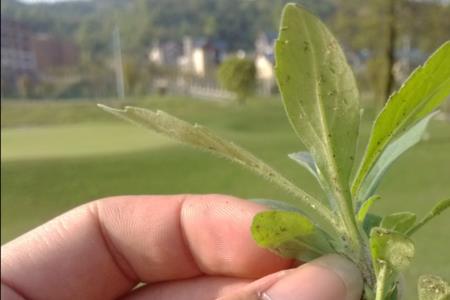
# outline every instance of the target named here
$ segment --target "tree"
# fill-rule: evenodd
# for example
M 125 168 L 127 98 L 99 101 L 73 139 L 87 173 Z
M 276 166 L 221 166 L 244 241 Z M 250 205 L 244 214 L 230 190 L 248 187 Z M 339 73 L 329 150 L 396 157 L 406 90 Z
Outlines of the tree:
M 23 74 L 18 77 L 16 81 L 16 85 L 18 94 L 21 98 L 28 98 L 30 97 L 32 93 L 33 83 L 31 77 L 27 74 Z
M 450 5 L 437 0 L 424 1 L 414 0 L 374 0 L 370 1 L 356 0 L 349 1 L 345 0 L 333 0 L 338 8 L 330 21 L 333 29 L 346 50 L 355 53 L 367 53 L 366 70 L 359 79 L 366 83 L 376 99 L 381 103 L 381 99 L 386 100 L 390 93 L 397 85 L 392 69 L 398 57 L 403 41 L 408 40 L 410 49 L 423 52 L 423 59 L 445 41 L 448 40 L 448 33 L 450 29 L 450 19 L 448 15 L 450 11 Z M 415 68 L 419 61 L 409 67 Z M 412 70 L 404 70 L 408 73 Z
M 220 66 L 218 72 L 218 78 L 221 85 L 226 89 L 232 92 L 236 93 L 239 102 L 244 103 L 246 99 L 254 92 L 256 81 L 256 68 L 253 61 L 246 58 L 232 57 L 225 60 Z

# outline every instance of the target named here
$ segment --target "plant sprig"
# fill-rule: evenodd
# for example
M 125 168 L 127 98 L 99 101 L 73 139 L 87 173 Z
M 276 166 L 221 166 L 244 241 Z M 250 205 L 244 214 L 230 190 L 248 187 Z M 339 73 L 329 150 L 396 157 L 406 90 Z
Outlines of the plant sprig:
M 284 106 L 289 120 L 294 130 L 309 152 L 290 153 L 289 157 L 305 168 L 316 178 L 323 190 L 324 199 L 315 199 L 267 164 L 243 148 L 218 136 L 200 125 L 188 123 L 166 113 L 128 106 L 122 110 L 99 105 L 103 109 L 119 117 L 157 132 L 184 143 L 228 159 L 250 170 L 295 196 L 293 200 L 280 201 L 270 200 L 258 200 L 274 210 L 261 212 L 254 217 L 251 232 L 257 244 L 286 257 L 308 260 L 327 253 L 339 253 L 354 261 L 361 271 L 365 281 L 363 298 L 367 300 L 399 300 L 398 276 L 413 260 L 415 248 L 412 236 L 419 229 L 450 206 L 450 199 L 441 201 L 417 223 L 415 214 L 408 212 L 399 212 L 381 217 L 370 212 L 371 205 L 381 197 L 375 193 L 386 171 L 398 157 L 420 141 L 437 108 L 450 95 L 450 42 L 445 43 L 421 66 L 414 71 L 397 92 L 393 93 L 380 113 L 374 123 L 365 153 L 358 166 L 355 162 L 355 152 L 360 124 L 358 91 L 353 74 L 336 39 L 320 20 L 300 6 L 290 3 L 284 7 L 275 53 L 276 62 L 275 71 Z M 427 276 L 419 280 L 418 290 L 421 300 L 437 299 L 441 300 L 450 297 L 449 284 L 439 277 Z M 356 175 L 351 179 L 352 170 L 357 167 Z

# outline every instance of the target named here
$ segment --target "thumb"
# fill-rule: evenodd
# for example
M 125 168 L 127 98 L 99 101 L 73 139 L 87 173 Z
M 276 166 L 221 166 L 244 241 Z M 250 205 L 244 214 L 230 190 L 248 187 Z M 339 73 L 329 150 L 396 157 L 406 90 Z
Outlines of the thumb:
M 267 276 L 250 284 L 241 290 L 231 295 L 221 298 L 221 300 L 292 300 L 296 299 L 309 300 L 358 300 L 361 298 L 363 282 L 360 272 L 353 263 L 339 255 L 334 254 L 321 257 L 294 269 L 283 271 Z

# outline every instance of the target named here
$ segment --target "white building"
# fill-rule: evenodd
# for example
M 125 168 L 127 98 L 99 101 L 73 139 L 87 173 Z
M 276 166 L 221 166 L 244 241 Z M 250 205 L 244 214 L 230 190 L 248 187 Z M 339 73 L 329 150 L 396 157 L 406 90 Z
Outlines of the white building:
M 216 70 L 217 67 L 221 62 L 225 52 L 225 48 L 223 44 L 204 39 L 193 40 L 191 37 L 185 37 L 183 41 L 183 55 L 178 60 L 178 64 L 182 72 L 199 77 L 204 77 L 212 75 Z
M 256 76 L 260 86 L 261 92 L 265 95 L 270 95 L 272 92 L 276 84 L 275 78 L 274 65 L 274 47 L 276 39 L 276 34 L 271 34 L 261 33 L 258 37 L 255 42 L 255 58 Z

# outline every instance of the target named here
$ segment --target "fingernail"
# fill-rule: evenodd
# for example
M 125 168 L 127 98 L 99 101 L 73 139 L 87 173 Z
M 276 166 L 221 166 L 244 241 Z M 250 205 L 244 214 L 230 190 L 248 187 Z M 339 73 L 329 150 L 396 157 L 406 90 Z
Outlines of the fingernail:
M 360 272 L 354 264 L 344 257 L 337 255 L 328 255 L 312 261 L 301 266 L 294 271 L 283 277 L 262 294 L 260 298 L 266 300 L 296 300 L 300 299 L 305 300 L 359 300 L 362 292 L 363 281 Z
M 331 255 L 327 255 L 313 261 L 311 263 L 328 269 L 336 273 L 340 277 L 344 284 L 346 288 L 347 296 L 344 300 L 359 300 L 361 297 L 363 286 L 363 281 L 361 273 L 355 264 L 346 258 L 336 254 Z

